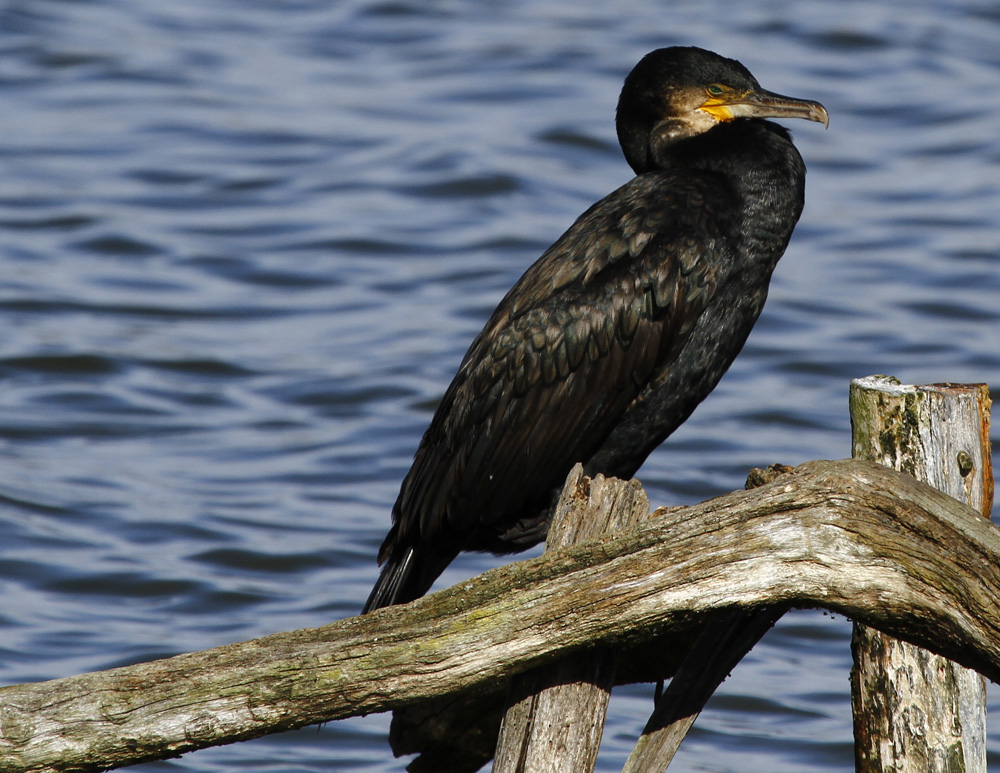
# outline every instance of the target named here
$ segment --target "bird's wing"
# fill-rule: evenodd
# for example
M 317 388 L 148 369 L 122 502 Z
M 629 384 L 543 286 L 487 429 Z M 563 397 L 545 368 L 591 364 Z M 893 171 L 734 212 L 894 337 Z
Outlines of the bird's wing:
M 717 214 L 734 211 L 729 192 L 711 181 L 672 178 L 667 172 L 636 178 L 591 208 L 532 266 L 506 296 L 470 348 L 421 443 L 392 515 L 395 523 L 379 557 L 386 558 L 393 545 L 434 544 L 459 548 L 489 548 L 471 535 L 505 527 L 544 506 L 573 463 L 585 460 L 597 449 L 648 381 L 674 358 L 712 296 L 734 246 L 726 244 Z

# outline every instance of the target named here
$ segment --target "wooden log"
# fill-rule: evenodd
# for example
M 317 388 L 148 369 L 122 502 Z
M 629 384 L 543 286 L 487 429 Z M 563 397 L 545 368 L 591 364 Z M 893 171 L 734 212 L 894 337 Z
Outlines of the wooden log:
M 874 464 L 848 460 L 807 463 L 773 483 L 646 519 L 640 528 L 500 568 L 414 602 L 326 625 L 119 669 L 0 689 L 0 769 L 8 773 L 108 769 L 335 719 L 394 709 L 462 690 L 485 689 L 515 673 L 553 662 L 587 646 L 629 647 L 732 606 L 758 607 L 772 604 L 828 608 L 935 651 L 1000 682 L 1000 532 L 972 509 L 912 478 Z
M 622 773 L 641 773 L 666 770 L 681 743 L 709 699 L 733 669 L 786 610 L 782 607 L 770 606 L 760 610 L 740 609 L 723 612 L 711 620 L 682 663 L 667 689 L 661 697 L 623 768 Z
M 618 649 L 601 647 L 577 654 L 550 666 L 516 675 L 512 678 L 493 765 L 494 773 L 550 772 L 585 773 L 594 769 L 617 665 Z M 599 475 L 592 480 L 584 477 L 582 465 L 576 465 L 567 480 L 556 508 L 546 541 L 546 551 L 569 547 L 604 534 L 632 527 L 649 514 L 649 502 L 638 481 L 624 481 Z
M 852 705 L 854 714 L 856 769 L 859 773 L 895 772 L 902 773 L 986 773 L 986 686 L 982 676 L 930 652 L 856 623 L 852 642 L 855 664 L 852 673 Z M 972 506 L 988 518 L 991 507 L 993 482 L 989 437 L 989 397 L 986 385 L 904 386 L 889 377 L 872 377 L 852 381 L 850 394 L 854 458 L 868 459 L 905 472 Z M 943 543 L 944 551 L 954 547 Z

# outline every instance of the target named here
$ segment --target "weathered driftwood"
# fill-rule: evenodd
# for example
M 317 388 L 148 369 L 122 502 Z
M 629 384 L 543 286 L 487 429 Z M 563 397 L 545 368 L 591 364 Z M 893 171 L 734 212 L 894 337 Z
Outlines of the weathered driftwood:
M 641 773 L 666 770 L 683 740 L 707 702 L 732 670 L 784 613 L 785 607 L 767 606 L 758 610 L 740 609 L 722 611 L 712 618 L 683 661 L 664 694 L 657 701 L 654 710 L 624 766 L 622 773 Z
M 618 659 L 618 648 L 597 647 L 568 657 L 552 665 L 517 674 L 512 678 L 493 765 L 493 773 L 558 773 L 585 773 L 594 769 L 596 762 Z M 650 514 L 648 498 L 638 481 L 624 481 L 599 475 L 592 480 L 583 476 L 583 466 L 577 464 L 569 475 L 555 510 L 546 539 L 546 552 L 570 547 L 605 534 L 634 527 Z
M 976 512 L 914 479 L 869 462 L 809 462 L 772 484 L 671 511 L 633 530 L 501 568 L 413 603 L 330 624 L 154 662 L 0 690 L 0 769 L 6 771 L 91 770 L 128 764 L 325 721 L 386 710 L 503 679 L 585 647 L 634 643 L 726 607 L 778 604 L 827 607 L 943 655 L 1000 680 L 1000 533 Z
M 686 655 L 665 692 L 658 697 L 653 712 L 623 768 L 623 773 L 637 773 L 666 770 L 684 738 L 709 699 L 734 668 L 784 613 L 785 607 L 771 606 L 753 610 L 741 608 L 723 611 L 712 617 Z M 755 468 L 748 476 L 745 488 L 750 489 L 773 482 L 780 476 L 792 472 L 792 467 L 774 463 L 766 469 Z
M 930 652 L 856 623 L 852 644 L 855 661 L 851 679 L 857 773 L 986 773 L 986 690 L 982 676 Z M 905 386 L 893 378 L 878 376 L 852 381 L 850 394 L 854 457 L 874 461 L 909 474 L 962 501 L 989 517 L 992 501 L 993 478 L 989 436 L 990 400 L 986 385 L 951 385 Z

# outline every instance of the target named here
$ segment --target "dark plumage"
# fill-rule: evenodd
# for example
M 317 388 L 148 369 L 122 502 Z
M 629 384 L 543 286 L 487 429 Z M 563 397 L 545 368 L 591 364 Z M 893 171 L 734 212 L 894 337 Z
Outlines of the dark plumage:
M 799 117 L 827 123 L 826 110 L 818 103 L 781 97 L 764 91 L 741 63 L 695 48 L 665 48 L 646 55 L 626 78 L 617 109 L 617 133 L 627 160 L 638 176 L 588 209 L 513 286 L 471 346 L 419 446 L 392 513 L 393 523 L 378 556 L 385 565 L 364 611 L 420 597 L 461 550 L 514 553 L 544 539 L 551 502 L 572 465 L 582 461 L 588 474 L 632 476 L 649 453 L 683 422 L 714 387 L 740 351 L 763 306 L 771 273 L 787 244 L 803 207 L 805 167 L 786 130 L 764 117 Z

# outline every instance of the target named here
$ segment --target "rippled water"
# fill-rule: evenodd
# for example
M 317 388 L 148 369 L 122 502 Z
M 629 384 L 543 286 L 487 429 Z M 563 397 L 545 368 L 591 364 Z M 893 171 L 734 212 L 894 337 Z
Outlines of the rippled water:
M 998 201 L 1000 197 L 1000 15 L 994 2 L 892 2 L 512 3 L 501 6 L 453 2 L 197 2 L 13 0 L 0 9 L 0 378 L 0 584 L 0 680 L 5 684 L 74 674 L 326 622 L 356 613 L 377 573 L 373 557 L 416 443 L 467 345 L 505 289 L 582 210 L 630 176 L 615 143 L 612 114 L 623 75 L 645 51 L 667 44 L 698 44 L 744 61 L 767 88 L 825 102 L 832 126 L 792 125 L 810 171 L 806 212 L 772 284 L 771 299 L 745 351 L 715 393 L 639 473 L 656 505 L 689 502 L 738 488 L 751 465 L 849 456 L 848 380 L 881 371 L 911 382 L 1000 380 Z M 851 771 L 848 621 L 813 611 L 790 614 L 742 663 L 699 721 L 672 768 L 680 771 Z M 385 742 L 388 718 L 380 715 L 196 753 L 141 770 L 397 770 Z M 615 693 L 599 769 L 618 770 L 652 707 L 649 688 Z M 446 582 L 491 566 L 494 559 L 470 555 L 446 575 Z M 1000 740 L 991 725 L 991 761 L 997 763 Z

